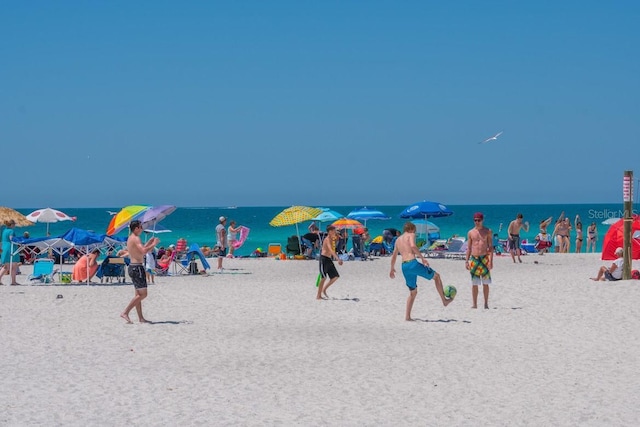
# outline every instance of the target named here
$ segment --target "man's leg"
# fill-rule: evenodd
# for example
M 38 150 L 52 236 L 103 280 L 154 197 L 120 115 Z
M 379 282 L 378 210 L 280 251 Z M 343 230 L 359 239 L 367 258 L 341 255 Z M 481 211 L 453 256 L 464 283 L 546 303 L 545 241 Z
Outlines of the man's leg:
M 327 291 L 330 286 L 338 280 L 339 276 L 335 276 L 337 277 L 330 278 L 330 279 L 326 286 L 324 287 L 323 292 L 324 296 L 328 298 Z
M 129 317 L 129 314 L 132 309 L 137 306 L 140 295 L 138 290 L 136 288 L 135 293 L 135 294 L 133 298 L 123 312 L 122 311 L 121 317 L 127 321 L 127 323 L 132 323 Z
M 147 320 L 143 317 L 142 308 L 142 300 L 146 298 L 147 296 L 147 290 L 148 289 L 144 288 L 136 291 L 139 297 L 135 305 L 136 310 L 138 314 L 139 320 L 142 323 L 147 323 Z
M 478 286 L 474 285 L 472 285 L 472 295 L 473 303 L 472 308 L 475 309 L 477 308 L 477 304 L 478 292 Z
M 322 295 L 324 288 L 324 284 L 326 280 L 326 277 L 322 277 L 318 285 L 317 295 L 316 299 L 321 300 L 319 299 L 323 299 L 322 296 Z
M 447 299 L 444 294 L 442 282 L 440 275 L 436 272 L 433 278 L 437 291 L 441 298 L 443 305 L 446 306 L 451 303 L 454 299 Z
M 406 306 L 405 320 L 408 321 L 412 321 L 411 314 L 412 309 L 417 293 L 417 289 L 410 290 L 410 294 L 407 299 Z
M 484 304 L 484 308 L 486 309 L 490 308 L 488 307 L 489 289 L 489 285 L 485 284 L 483 284 L 483 288 Z M 476 290 L 477 292 L 477 288 L 476 286 Z

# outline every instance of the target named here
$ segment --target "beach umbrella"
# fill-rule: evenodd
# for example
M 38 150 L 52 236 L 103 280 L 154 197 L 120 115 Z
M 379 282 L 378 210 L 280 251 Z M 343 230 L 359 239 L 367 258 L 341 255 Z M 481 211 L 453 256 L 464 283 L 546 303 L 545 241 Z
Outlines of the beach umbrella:
M 144 228 L 154 228 L 155 224 L 162 220 L 172 213 L 176 210 L 176 206 L 170 205 L 161 205 L 157 206 L 153 206 L 143 212 L 141 216 L 137 218 L 141 223 Z
M 42 208 L 44 209 L 39 209 L 32 212 L 26 216 L 27 219 L 35 223 L 38 222 L 47 223 L 46 230 L 48 236 L 49 234 L 49 224 L 62 221 L 74 221 L 78 218 L 72 217 L 58 210 L 50 208 Z
M 172 230 L 168 229 L 161 224 L 157 223 L 155 223 L 153 228 L 145 228 L 143 231 L 154 234 L 167 233 L 172 232 Z
M 400 214 L 400 218 L 409 219 L 425 219 L 435 217 L 444 217 L 452 215 L 454 213 L 444 205 L 438 202 L 428 201 L 424 200 L 413 204 L 404 209 Z
M 365 228 L 368 220 L 387 220 L 391 218 L 391 217 L 378 210 L 370 209 L 365 207 L 351 211 L 347 216 L 347 218 L 354 219 L 361 221 L 364 221 Z
M 5 207 L 0 207 L 0 222 L 8 221 L 13 220 L 18 227 L 22 227 L 34 225 L 34 223 L 28 220 L 24 215 L 17 211 L 11 208 Z
M 339 229 L 350 229 L 352 230 L 363 227 L 363 224 L 358 221 L 358 220 L 347 218 L 342 218 L 330 224 Z
M 144 212 L 150 208 L 150 206 L 140 205 L 131 205 L 122 208 L 117 214 L 113 215 L 106 232 L 107 235 L 112 235 L 116 234 L 128 226 L 130 222 L 141 217 Z
M 440 230 L 438 226 L 431 222 L 426 220 L 415 220 L 413 222 L 416 227 L 416 232 L 419 234 L 424 234 L 439 233 Z
M 615 250 L 620 247 L 624 247 L 623 243 L 624 223 L 624 219 L 619 219 L 616 223 L 612 224 L 604 237 L 601 260 L 614 260 L 618 257 L 615 256 Z M 634 260 L 640 259 L 640 239 L 636 238 L 636 237 L 640 231 L 640 215 L 633 215 L 631 226 L 632 230 L 632 239 L 631 247 L 632 251 L 631 255 Z
M 323 211 L 311 220 L 316 221 L 325 222 L 330 221 L 335 221 L 345 216 L 334 210 L 332 210 L 328 208 L 317 208 L 322 210 Z
M 279 213 L 270 221 L 269 225 L 276 227 L 292 225 L 296 225 L 296 234 L 298 238 L 298 242 L 300 243 L 300 235 L 298 225 L 301 222 L 307 221 L 311 220 L 322 212 L 322 209 L 306 206 L 292 206 L 285 209 Z

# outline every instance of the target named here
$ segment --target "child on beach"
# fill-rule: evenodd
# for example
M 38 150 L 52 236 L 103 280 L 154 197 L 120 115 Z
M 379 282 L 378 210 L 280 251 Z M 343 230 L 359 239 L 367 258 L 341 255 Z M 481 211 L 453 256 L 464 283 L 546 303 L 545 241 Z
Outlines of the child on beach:
M 472 308 L 477 308 L 478 288 L 481 284 L 483 286 L 484 308 L 488 310 L 489 286 L 491 283 L 491 278 L 490 271 L 493 267 L 493 250 L 492 231 L 483 225 L 484 215 L 480 212 L 476 212 L 473 217 L 475 225 L 473 229 L 468 232 L 467 237 L 468 244 L 466 254 L 465 268 L 470 271 L 472 282 L 472 296 L 473 304 Z
M 338 272 L 333 262 L 334 258 L 341 266 L 343 262 L 336 253 L 334 244 L 337 240 L 337 235 L 335 226 L 329 225 L 327 229 L 328 236 L 323 241 L 319 264 L 321 279 L 318 285 L 317 296 L 318 300 L 323 299 L 323 296 L 328 299 L 327 289 L 338 280 L 339 276 Z M 329 277 L 329 281 L 325 287 L 324 285 L 327 277 Z
M 414 302 L 417 295 L 417 277 L 420 276 L 429 280 L 433 279 L 438 293 L 445 307 L 453 301 L 453 298 L 449 299 L 445 299 L 442 283 L 440 276 L 435 270 L 431 269 L 427 261 L 417 247 L 415 240 L 416 226 L 411 222 L 405 222 L 402 234 L 396 238 L 391 261 L 391 269 L 389 275 L 391 279 L 395 279 L 395 262 L 399 253 L 402 258 L 402 272 L 405 279 L 406 285 L 409 289 L 410 293 L 406 303 L 405 321 L 412 321 L 411 313 Z M 417 262 L 419 257 L 422 262 Z
M 156 270 L 156 261 L 155 248 L 153 250 L 145 254 L 145 263 L 146 275 L 147 281 L 153 284 L 155 283 L 154 278 L 156 273 L 155 268 Z

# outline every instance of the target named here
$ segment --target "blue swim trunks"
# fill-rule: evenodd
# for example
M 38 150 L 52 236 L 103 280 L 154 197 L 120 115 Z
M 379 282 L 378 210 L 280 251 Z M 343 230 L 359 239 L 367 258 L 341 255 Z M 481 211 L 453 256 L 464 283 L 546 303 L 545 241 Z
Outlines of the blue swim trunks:
M 411 290 L 415 290 L 417 287 L 417 277 L 419 276 L 429 280 L 433 278 L 436 272 L 429 267 L 422 264 L 415 259 L 410 261 L 402 263 L 402 271 L 406 282 L 406 286 Z

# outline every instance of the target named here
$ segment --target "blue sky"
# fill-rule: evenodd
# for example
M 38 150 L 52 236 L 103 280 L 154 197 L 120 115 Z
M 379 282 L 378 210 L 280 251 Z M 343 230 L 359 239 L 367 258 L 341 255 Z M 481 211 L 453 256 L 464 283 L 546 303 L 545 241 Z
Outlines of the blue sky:
M 135 204 L 174 204 L 180 206 L 403 205 L 427 198 L 449 204 L 605 203 L 622 201 L 622 172 L 639 166 L 640 104 L 640 3 L 633 1 L 444 2 L 442 1 L 196 1 L 55 1 L 2 2 L 0 21 L 0 113 L 2 205 L 14 207 L 96 207 Z M 499 139 L 483 146 L 477 142 L 504 130 Z

